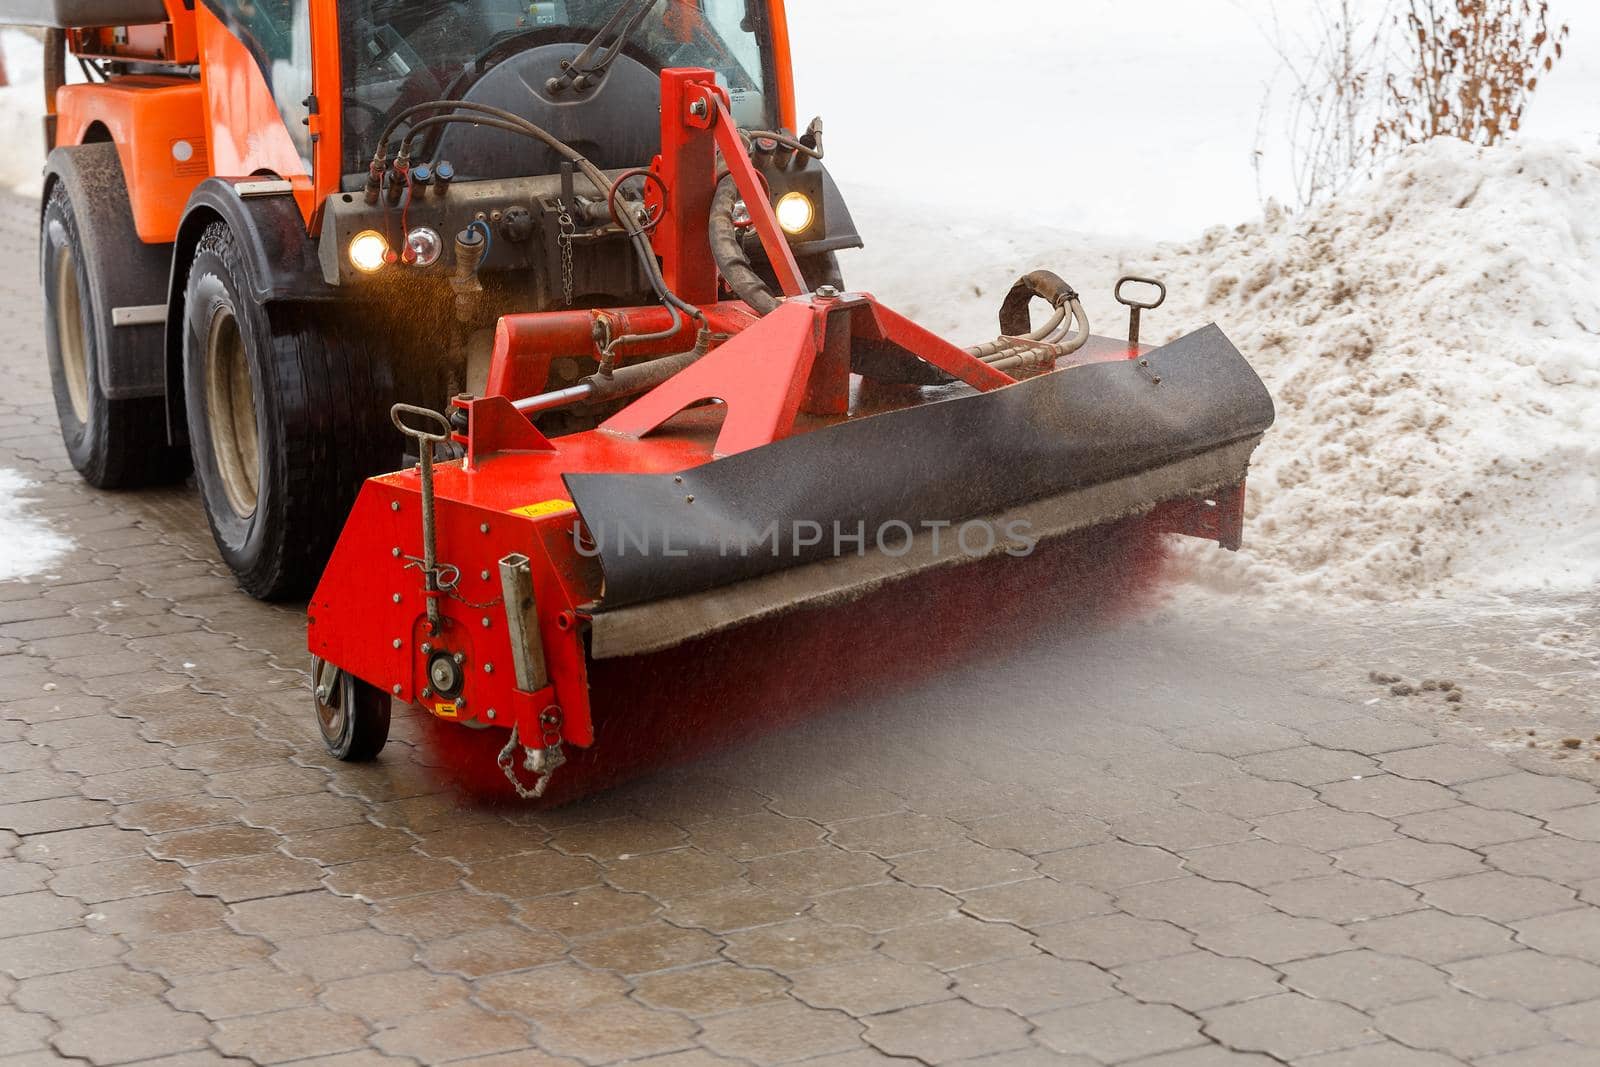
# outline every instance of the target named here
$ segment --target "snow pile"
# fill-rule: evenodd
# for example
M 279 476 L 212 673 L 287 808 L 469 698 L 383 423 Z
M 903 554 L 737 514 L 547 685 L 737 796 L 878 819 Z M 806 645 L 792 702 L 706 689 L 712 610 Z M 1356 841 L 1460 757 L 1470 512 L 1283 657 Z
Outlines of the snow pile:
M 1453 140 L 1412 148 L 1382 178 L 1302 217 L 1270 211 L 1266 220 L 1158 253 L 1145 265 L 1167 276 L 1174 298 L 1158 319 L 1165 329 L 1217 320 L 1258 368 L 1279 405 L 1279 421 L 1256 458 L 1246 552 L 1199 569 L 1229 582 L 1305 594 L 1339 594 L 1371 599 L 1544 588 L 1571 592 L 1600 583 L 1600 158 L 1557 145 L 1481 150 Z
M 36 195 L 42 187 L 41 173 L 44 161 L 43 116 L 42 47 L 38 39 L 20 30 L 8 29 L 0 32 L 0 47 L 3 51 L 8 84 L 0 89 L 0 144 L 6 147 L 0 155 L 0 189 L 8 189 L 26 195 Z
M 0 467 L 0 581 L 41 573 L 73 546 L 69 540 L 53 532 L 36 518 L 27 514 L 22 493 L 33 484 L 11 470 Z

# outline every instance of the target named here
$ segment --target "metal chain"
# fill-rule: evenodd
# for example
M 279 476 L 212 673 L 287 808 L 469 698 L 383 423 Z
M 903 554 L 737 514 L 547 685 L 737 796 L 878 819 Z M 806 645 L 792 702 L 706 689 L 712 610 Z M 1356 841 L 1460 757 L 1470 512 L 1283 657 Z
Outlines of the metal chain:
M 557 219 L 560 230 L 558 241 L 562 257 L 562 279 L 564 306 L 571 307 L 574 301 L 574 262 L 573 247 L 575 231 L 575 223 L 564 201 L 558 201 L 560 212 Z
M 543 796 L 554 774 L 566 761 L 561 738 L 561 716 L 558 708 L 552 707 L 541 713 L 541 748 L 526 747 L 523 768 L 538 775 L 532 788 L 523 785 L 516 772 L 515 759 L 519 745 L 518 726 L 514 724 L 506 746 L 498 754 L 496 762 L 521 799 L 526 800 L 537 799 Z

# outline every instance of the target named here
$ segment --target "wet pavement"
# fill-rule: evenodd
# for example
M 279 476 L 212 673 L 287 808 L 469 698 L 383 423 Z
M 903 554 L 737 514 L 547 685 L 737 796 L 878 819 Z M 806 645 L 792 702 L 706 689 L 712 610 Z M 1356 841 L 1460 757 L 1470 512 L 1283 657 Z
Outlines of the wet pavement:
M 1471 617 L 1376 609 L 1364 618 L 1239 617 L 1219 608 L 1170 605 L 1131 622 L 1088 621 L 920 684 L 881 691 L 762 739 L 553 812 L 473 804 L 442 784 L 414 717 L 398 711 L 391 745 L 373 766 L 343 766 L 325 756 L 309 709 L 301 612 L 239 595 L 216 558 L 191 489 L 101 494 L 79 483 L 58 445 L 31 269 L 0 277 L 0 463 L 36 483 L 26 507 L 76 546 L 44 574 L 0 589 L 0 1067 L 62 1062 L 544 1065 L 899 1062 L 1187 1067 L 1278 1062 L 1313 1067 L 1543 1067 L 1600 1062 L 1600 798 L 1593 783 L 1594 610 L 1551 604 Z M 0 242 L 31 263 L 33 207 L 0 207 Z M 1389 687 L 1449 676 L 1466 697 L 1436 687 L 1398 695 Z

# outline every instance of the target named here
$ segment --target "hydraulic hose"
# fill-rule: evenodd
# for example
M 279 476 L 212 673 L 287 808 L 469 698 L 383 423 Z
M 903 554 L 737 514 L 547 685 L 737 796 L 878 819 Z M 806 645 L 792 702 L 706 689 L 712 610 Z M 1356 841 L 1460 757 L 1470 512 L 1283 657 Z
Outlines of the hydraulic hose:
M 410 106 L 389 121 L 379 141 L 370 172 L 376 175 L 386 169 L 387 142 L 399 124 L 409 117 L 428 111 L 451 111 L 416 122 L 402 139 L 396 159 L 408 159 L 411 146 L 421 130 L 457 123 L 474 123 L 518 134 L 540 141 L 576 167 L 608 203 L 616 187 L 602 171 L 578 151 L 534 123 L 510 111 L 475 102 L 461 101 L 432 101 Z M 647 281 L 655 295 L 672 313 L 673 323 L 668 330 L 655 334 L 626 336 L 608 340 L 602 352 L 601 375 L 610 377 L 616 348 L 650 343 L 672 337 L 681 330 L 685 315 L 705 325 L 704 316 L 700 309 L 682 300 L 668 287 L 647 230 L 630 211 L 617 212 L 617 217 L 628 237 Z
M 755 271 L 740 241 L 734 219 L 734 207 L 739 198 L 738 188 L 729 175 L 719 183 L 712 201 L 709 226 L 709 237 L 713 258 L 720 274 L 735 294 L 761 316 L 768 315 L 782 304 L 768 285 Z

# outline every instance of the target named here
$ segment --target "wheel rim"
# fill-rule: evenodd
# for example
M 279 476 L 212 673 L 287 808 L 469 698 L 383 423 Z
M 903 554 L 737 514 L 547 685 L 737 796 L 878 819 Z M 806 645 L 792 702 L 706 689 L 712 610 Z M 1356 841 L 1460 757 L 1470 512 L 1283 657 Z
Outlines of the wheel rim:
M 342 672 L 338 672 L 331 690 L 325 696 L 315 698 L 316 710 L 320 729 L 325 740 L 335 744 L 343 738 L 348 714 L 347 676 Z M 318 680 L 322 673 L 322 661 L 314 659 L 312 672 L 313 686 L 320 684 Z
M 78 284 L 75 254 L 69 244 L 63 244 L 57 251 L 55 261 L 56 335 L 63 372 L 73 413 L 80 424 L 87 424 L 90 414 L 88 376 L 88 348 L 84 337 L 81 296 Z
M 255 401 L 250 379 L 249 365 L 237 319 L 229 309 L 219 307 L 212 319 L 206 347 L 206 375 L 207 423 L 218 474 L 231 509 L 243 520 L 254 515 L 258 503 L 260 458 Z

